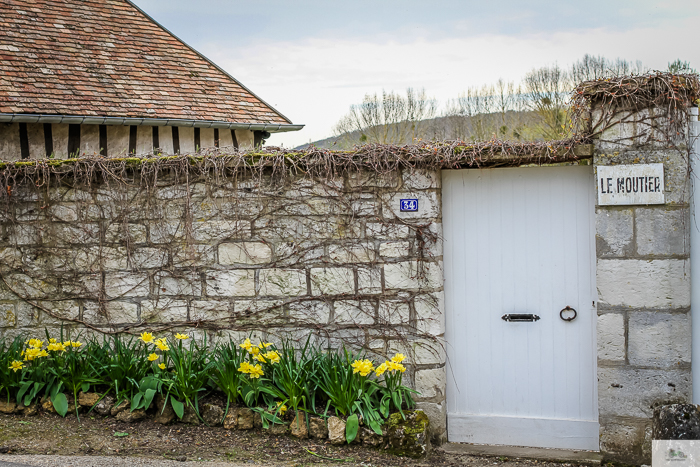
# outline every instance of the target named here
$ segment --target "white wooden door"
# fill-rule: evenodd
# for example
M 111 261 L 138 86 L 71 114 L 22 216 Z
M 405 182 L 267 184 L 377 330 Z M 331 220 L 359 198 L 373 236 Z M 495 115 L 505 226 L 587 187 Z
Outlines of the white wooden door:
M 592 167 L 583 166 L 455 170 L 443 172 L 443 205 L 446 314 L 448 439 L 457 442 L 599 450 L 599 432 L 596 383 L 595 306 L 594 183 Z M 535 314 L 541 319 L 531 322 L 509 322 L 502 319 L 504 314 Z M 567 305 L 577 311 L 576 320 L 561 320 L 560 313 Z

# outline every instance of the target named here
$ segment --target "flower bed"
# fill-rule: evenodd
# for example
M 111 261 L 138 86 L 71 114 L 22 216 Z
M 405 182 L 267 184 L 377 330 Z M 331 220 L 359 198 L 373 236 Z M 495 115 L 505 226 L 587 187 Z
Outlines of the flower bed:
M 183 334 L 157 338 L 146 331 L 138 337 L 109 336 L 102 340 L 72 341 L 46 336 L 46 340 L 17 338 L 10 343 L 0 342 L 0 396 L 7 410 L 29 412 L 39 404 L 64 416 L 73 410 L 78 418 L 80 406 L 132 420 L 144 416 L 148 409 L 162 419 L 169 413 L 181 420 L 234 426 L 249 415 L 264 428 L 287 428 L 284 419 L 294 417 L 290 427 L 292 432 L 311 428 L 310 419 L 324 422 L 332 417 L 336 425 L 342 422 L 345 442 L 349 443 L 362 436 L 382 435 L 382 425 L 393 412 L 404 418 L 404 410 L 415 406 L 411 395 L 416 392 L 403 385 L 404 356 L 399 354 L 375 367 L 375 362 L 347 351 L 327 352 L 306 344 L 301 350 L 285 343 L 280 346 L 265 342 L 221 343 L 210 349 L 205 342 L 200 344 Z M 202 398 L 219 395 L 226 403 L 218 412 L 201 403 Z M 108 400 L 110 408 L 104 412 Z

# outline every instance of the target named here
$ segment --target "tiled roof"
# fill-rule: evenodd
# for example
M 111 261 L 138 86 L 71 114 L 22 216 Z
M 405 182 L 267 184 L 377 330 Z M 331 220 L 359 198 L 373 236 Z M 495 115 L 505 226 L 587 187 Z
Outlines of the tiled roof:
M 0 113 L 9 113 L 211 120 L 233 122 L 287 124 L 291 122 L 259 99 L 234 79 L 176 38 L 126 0 L 0 0 Z

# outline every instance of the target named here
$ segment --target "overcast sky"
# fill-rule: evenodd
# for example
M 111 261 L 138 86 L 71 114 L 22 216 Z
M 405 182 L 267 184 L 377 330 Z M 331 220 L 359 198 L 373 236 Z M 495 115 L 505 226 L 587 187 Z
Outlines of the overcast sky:
M 252 1 L 222 0 L 135 0 L 136 4 L 184 41 L 205 55 L 294 122 L 307 125 L 302 131 L 272 135 L 268 144 L 290 147 L 331 136 L 333 127 L 352 104 L 361 102 L 364 95 L 384 90 L 403 92 L 407 87 L 422 88 L 442 103 L 463 93 L 467 87 L 492 83 L 501 78 L 518 82 L 530 69 L 556 63 L 565 67 L 587 54 L 638 61 L 653 69 L 666 69 L 668 62 L 681 58 L 700 68 L 700 0 L 558 0 L 475 0 L 347 0 L 262 0 Z

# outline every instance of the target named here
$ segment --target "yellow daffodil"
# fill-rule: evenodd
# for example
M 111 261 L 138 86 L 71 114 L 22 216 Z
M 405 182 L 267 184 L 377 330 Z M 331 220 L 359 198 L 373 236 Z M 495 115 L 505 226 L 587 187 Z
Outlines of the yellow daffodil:
M 169 349 L 169 347 L 165 338 L 162 338 L 155 341 L 155 344 L 158 349 L 162 351 L 168 351 Z
M 402 373 L 406 371 L 406 369 L 402 364 L 391 361 L 386 361 L 387 366 L 389 371 L 399 371 Z
M 28 342 L 29 347 L 35 348 L 35 349 L 43 347 L 43 341 L 42 341 L 38 339 L 30 339 Z
M 162 363 L 157 366 L 162 370 L 165 370 L 166 368 L 166 367 L 165 363 Z
M 266 343 L 260 342 L 258 346 L 261 349 L 265 349 L 273 345 L 272 343 Z
M 13 361 L 10 366 L 9 368 L 13 370 L 15 372 L 23 368 L 24 366 L 23 362 L 19 361 Z
M 263 353 L 264 358 L 268 360 L 273 364 L 279 363 L 280 362 L 280 358 L 279 354 L 275 351 L 270 351 L 264 354 Z
M 81 346 L 82 346 L 82 344 L 81 342 L 73 341 L 72 340 L 71 345 L 73 348 L 77 348 Z
M 240 372 L 246 374 L 250 372 L 250 368 L 253 366 L 248 363 L 249 362 L 242 361 L 238 370 Z
M 254 355 L 253 359 L 254 359 L 262 363 L 266 363 L 266 361 L 263 355 L 264 354 L 256 354 L 258 355 Z
M 282 415 L 287 411 L 287 409 L 286 405 L 282 404 L 282 402 L 280 401 L 276 403 L 279 409 L 279 414 Z
M 152 362 L 158 359 L 160 357 L 157 354 L 153 353 L 152 353 L 148 356 L 148 360 Z
M 45 350 L 41 350 L 39 354 L 38 353 L 38 357 L 48 357 L 49 355 L 47 351 Z
M 55 338 L 50 338 L 49 341 L 49 343 L 55 343 L 57 342 Z
M 358 373 L 364 377 L 366 376 L 374 370 L 373 363 L 369 360 L 365 359 L 363 360 L 355 360 L 351 365 L 353 369 L 353 374 Z
M 177 338 L 175 339 L 184 340 L 189 338 L 189 336 L 185 334 L 178 333 L 173 337 Z
M 260 348 L 258 347 L 250 347 L 252 348 L 248 351 L 254 355 L 254 356 L 259 354 L 260 352 Z
M 40 357 L 41 352 L 40 348 L 31 348 L 26 350 L 25 355 L 25 361 L 31 361 L 38 357 Z
M 51 343 L 47 346 L 47 350 L 50 351 L 63 352 L 66 350 L 66 346 L 62 343 L 58 343 L 55 342 Z
M 69 340 L 64 342 L 63 341 L 63 345 L 66 347 L 70 347 L 71 345 L 71 341 Z
M 250 339 L 246 339 L 241 345 L 240 343 L 240 347 L 250 352 L 251 347 L 252 349 L 252 343 L 251 345 Z
M 387 364 L 386 362 L 378 366 L 375 371 L 376 376 L 380 376 L 388 369 Z
M 404 362 L 405 357 L 404 355 L 400 353 L 396 353 L 394 357 L 391 358 L 391 361 L 397 363 L 401 363 L 403 360 Z
M 143 332 L 140 336 L 139 339 L 140 339 L 145 343 L 149 343 L 153 342 L 153 338 L 154 340 L 152 333 L 147 332 Z
M 251 366 L 248 373 L 250 378 L 259 378 L 259 377 L 264 375 L 261 365 L 257 364 L 255 365 L 251 365 Z

